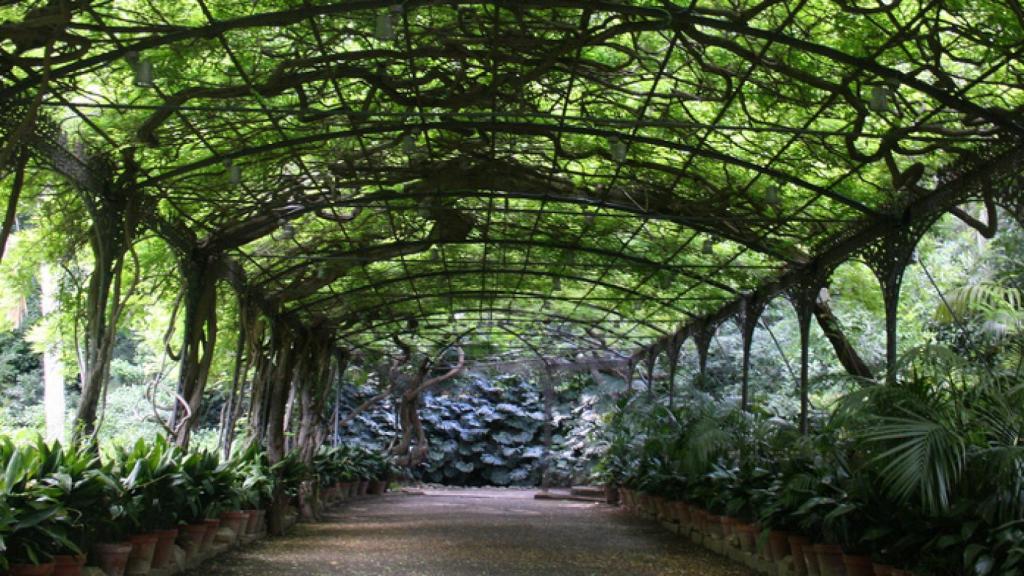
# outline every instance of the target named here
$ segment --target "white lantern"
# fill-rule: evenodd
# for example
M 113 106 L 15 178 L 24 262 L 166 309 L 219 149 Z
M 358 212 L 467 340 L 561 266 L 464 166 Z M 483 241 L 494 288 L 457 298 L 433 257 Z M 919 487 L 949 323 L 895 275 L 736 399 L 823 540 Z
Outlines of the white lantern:
M 880 85 L 878 86 L 873 86 L 871 90 L 871 94 L 869 106 L 872 111 L 881 113 L 888 111 L 889 105 L 889 87 Z
M 406 156 L 412 156 L 416 151 L 417 144 L 416 141 L 416 137 L 412 134 L 406 134 L 402 139 L 401 143 L 401 147 L 403 152 Z
M 145 88 L 150 88 L 154 87 L 154 67 L 151 61 L 147 60 L 141 60 L 135 67 L 135 75 L 134 82 L 135 86 Z
M 613 160 L 620 163 L 626 160 L 627 154 L 627 144 L 618 137 L 612 137 L 608 139 L 610 153 Z
M 391 14 L 387 12 L 383 12 L 376 15 L 375 32 L 375 37 L 379 40 L 386 41 L 395 39 L 395 32 Z
M 229 161 L 227 164 L 227 170 L 229 182 L 232 186 L 237 186 L 241 184 L 242 177 L 241 176 L 241 167 Z

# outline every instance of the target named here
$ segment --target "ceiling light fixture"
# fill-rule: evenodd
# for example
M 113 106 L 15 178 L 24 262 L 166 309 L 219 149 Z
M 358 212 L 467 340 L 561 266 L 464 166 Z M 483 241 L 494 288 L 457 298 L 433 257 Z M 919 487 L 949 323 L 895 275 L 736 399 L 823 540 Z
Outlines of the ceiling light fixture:
M 612 158 L 614 161 L 620 163 L 626 160 L 627 154 L 627 144 L 618 137 L 614 136 L 608 139 L 609 150 Z

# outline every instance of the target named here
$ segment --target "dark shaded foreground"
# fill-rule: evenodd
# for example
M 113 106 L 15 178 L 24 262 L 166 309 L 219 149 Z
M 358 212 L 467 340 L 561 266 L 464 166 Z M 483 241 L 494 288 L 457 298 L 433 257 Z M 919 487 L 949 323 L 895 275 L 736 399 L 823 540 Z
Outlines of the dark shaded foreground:
M 419 495 L 395 494 L 358 500 L 335 509 L 322 524 L 299 524 L 289 535 L 228 553 L 188 574 L 192 576 L 240 575 L 457 576 L 657 576 L 680 575 L 709 576 L 751 576 L 749 569 L 714 555 L 670 533 L 651 521 L 640 520 L 610 506 L 577 502 L 533 500 L 533 490 L 468 490 L 464 491 L 428 491 Z

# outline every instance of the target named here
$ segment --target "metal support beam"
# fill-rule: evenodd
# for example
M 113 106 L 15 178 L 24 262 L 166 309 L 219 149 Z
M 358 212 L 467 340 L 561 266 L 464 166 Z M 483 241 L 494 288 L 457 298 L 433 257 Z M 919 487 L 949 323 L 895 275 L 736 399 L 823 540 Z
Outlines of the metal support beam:
M 741 409 L 745 411 L 749 411 L 749 382 L 750 354 L 753 336 L 758 323 L 768 302 L 766 298 L 759 297 L 755 295 L 744 295 L 738 321 L 741 332 L 742 344 Z
M 880 285 L 884 304 L 886 344 L 886 383 L 893 383 L 896 379 L 898 363 L 898 312 L 900 291 L 905 270 L 912 263 L 917 243 L 938 217 L 934 217 L 920 220 L 903 227 L 894 229 L 867 246 L 862 251 L 864 260 L 874 273 Z
M 809 430 L 809 414 L 810 410 L 809 391 L 809 332 L 815 303 L 823 287 L 827 286 L 832 269 L 815 269 L 787 291 L 787 297 L 793 305 L 797 315 L 800 337 L 800 375 L 798 387 L 800 402 L 799 429 L 801 433 L 806 434 Z
M 710 343 L 715 334 L 718 324 L 707 319 L 703 319 L 696 324 L 692 333 L 698 356 L 698 388 L 705 389 L 706 370 L 708 354 Z

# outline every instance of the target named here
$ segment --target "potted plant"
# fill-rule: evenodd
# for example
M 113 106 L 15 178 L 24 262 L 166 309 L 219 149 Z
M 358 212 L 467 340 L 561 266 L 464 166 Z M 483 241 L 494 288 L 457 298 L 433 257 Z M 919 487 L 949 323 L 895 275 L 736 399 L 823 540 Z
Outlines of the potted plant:
M 216 517 L 220 511 L 217 491 L 218 483 L 216 476 L 219 465 L 219 460 L 216 454 L 206 451 L 197 451 L 189 454 L 181 461 L 180 470 L 186 480 L 182 484 L 185 505 L 182 509 L 180 518 L 185 525 L 181 528 L 179 537 L 189 559 L 208 550 L 212 547 L 220 521 Z
M 49 474 L 43 481 L 61 490 L 60 499 L 68 509 L 71 522 L 68 537 L 75 545 L 75 549 L 62 550 L 54 558 L 55 565 L 54 576 L 76 576 L 80 574 L 87 558 L 83 551 L 89 549 L 96 538 L 94 526 L 108 516 L 121 513 L 120 500 L 123 496 L 122 491 L 107 469 L 102 466 L 95 443 L 70 445 L 62 449 L 58 472 Z
M 0 440 L 0 462 L 6 463 L 0 483 L 0 494 L 6 513 L 0 517 L 0 530 L 6 549 L 3 558 L 11 575 L 49 575 L 54 569 L 53 557 L 64 552 L 80 553 L 80 549 L 69 537 L 73 520 L 61 498 L 66 491 L 66 485 L 51 481 L 58 472 L 63 455 L 59 445 L 49 446 L 40 440 L 32 444 L 16 446 L 7 437 Z
M 276 484 L 276 480 L 267 456 L 258 443 L 253 442 L 244 450 L 237 453 L 232 459 L 231 468 L 235 470 L 241 479 L 241 485 L 237 487 L 241 508 L 249 513 L 245 534 L 255 535 L 262 531 L 266 510 L 272 505 Z
M 185 491 L 179 489 L 185 482 L 177 464 L 182 454 L 181 450 L 173 446 L 162 436 L 150 443 L 140 440 L 128 449 L 121 447 L 115 448 L 112 464 L 113 474 L 118 477 L 125 495 L 139 511 L 132 519 L 132 533 L 129 538 L 133 545 L 126 572 L 131 576 L 144 576 L 153 568 L 164 568 L 172 558 L 173 544 L 178 533 L 177 527 L 179 511 L 186 505 Z

